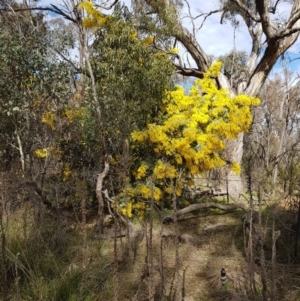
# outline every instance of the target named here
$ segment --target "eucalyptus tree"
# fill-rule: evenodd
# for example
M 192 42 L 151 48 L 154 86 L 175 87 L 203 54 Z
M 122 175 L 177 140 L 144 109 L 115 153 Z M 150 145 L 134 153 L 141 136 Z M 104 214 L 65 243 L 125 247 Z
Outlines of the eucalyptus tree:
M 30 148 L 30 128 L 29 116 L 32 104 L 34 100 L 34 90 L 38 89 L 41 81 L 38 77 L 37 72 L 42 70 L 44 66 L 42 58 L 45 54 L 44 40 L 42 35 L 33 30 L 33 26 L 30 24 L 30 20 L 38 22 L 39 16 L 34 19 L 29 18 L 28 13 L 23 15 L 5 14 L 0 17 L 2 25 L 0 32 L 1 37 L 0 42 L 0 53 L 1 71 L 0 80 L 1 90 L 0 94 L 1 104 L 1 125 L 3 128 L 1 139 L 4 144 L 2 154 L 4 162 L 9 163 L 4 157 L 8 156 L 11 160 L 13 156 L 20 157 L 23 173 L 25 169 L 25 154 L 28 150 L 25 144 Z M 44 30 L 38 26 L 41 32 Z
M 46 177 L 49 170 L 52 174 L 58 163 L 45 158 L 51 149 L 55 149 L 60 138 L 58 134 L 62 132 L 62 122 L 56 123 L 55 117 L 63 114 L 66 107 L 72 96 L 72 71 L 67 64 L 58 59 L 51 48 L 57 44 L 51 37 L 51 30 L 47 25 L 42 15 L 25 11 L 17 13 L 10 11 L 0 15 L 2 26 L 0 30 L 0 118 L 1 170 L 6 172 L 8 178 L 13 179 L 11 193 L 19 192 L 21 186 L 28 185 L 35 190 L 40 197 L 39 201 L 43 201 L 49 205 L 45 191 Z M 23 189 L 18 198 L 10 198 L 21 201 L 26 198 L 22 193 L 27 189 Z M 53 191 L 53 189 L 48 186 L 49 191 Z
M 131 132 L 135 129 L 142 128 L 149 122 L 155 118 L 158 112 L 165 90 L 172 87 L 172 78 L 173 68 L 169 56 L 154 50 L 151 46 L 154 38 L 140 35 L 131 20 L 125 18 L 126 14 L 125 8 L 120 6 L 116 6 L 115 10 L 105 27 L 99 28 L 96 33 L 91 52 L 91 62 L 96 82 L 97 94 L 100 99 L 102 108 L 108 147 L 111 155 L 121 155 L 123 151 L 124 141 L 130 137 Z

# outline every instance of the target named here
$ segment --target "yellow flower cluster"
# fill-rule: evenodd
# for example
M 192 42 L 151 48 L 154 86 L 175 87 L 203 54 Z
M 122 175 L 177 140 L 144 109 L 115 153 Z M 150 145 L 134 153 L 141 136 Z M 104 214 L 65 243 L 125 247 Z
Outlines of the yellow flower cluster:
M 100 11 L 95 8 L 93 3 L 89 0 L 85 0 L 78 5 L 78 8 L 83 9 L 85 10 L 88 16 L 83 19 L 82 23 L 84 28 L 96 28 L 94 29 L 100 28 L 106 26 L 108 21 L 110 20 L 111 16 L 104 16 Z
M 171 179 L 176 178 L 177 174 L 176 168 L 170 164 L 169 163 L 165 163 L 160 160 L 158 160 L 153 170 L 153 172 L 157 179 L 163 179 L 167 178 Z
M 80 109 L 69 109 L 65 110 L 65 114 L 67 118 L 69 123 L 73 123 L 76 119 L 80 118 L 85 114 L 86 110 L 82 108 L 78 108 Z
M 35 153 L 36 157 L 43 159 L 47 157 L 48 156 L 48 152 L 47 148 L 42 148 L 44 149 L 36 149 L 34 153 Z
M 240 170 L 240 165 L 236 163 L 233 163 L 229 165 L 230 169 L 237 174 L 240 174 L 241 168 Z
M 119 209 L 119 210 L 121 214 L 130 218 L 133 216 L 133 211 L 136 210 L 137 210 L 138 215 L 141 220 L 144 216 L 144 212 L 146 208 L 146 204 L 143 202 L 132 203 L 134 202 L 132 201 L 125 203 L 124 207 Z
M 179 54 L 179 49 L 174 47 L 169 49 L 171 53 L 177 54 L 178 52 Z
M 36 80 L 36 75 L 31 76 L 33 75 L 29 76 L 29 78 L 26 78 L 22 77 L 22 80 L 20 86 L 22 88 L 30 88 Z
M 132 205 L 134 203 L 130 202 L 127 202 L 125 205 L 125 207 L 120 209 L 121 214 L 130 218 L 132 217 L 132 208 L 133 210 Z
M 213 168 L 222 166 L 226 163 L 220 156 L 221 151 L 225 148 L 225 141 L 231 139 L 235 139 L 241 131 L 247 132 L 252 120 L 250 107 L 260 103 L 259 99 L 245 95 L 239 95 L 231 98 L 229 92 L 225 89 L 218 89 L 215 84 L 213 78 L 219 75 L 221 63 L 217 62 L 204 74 L 204 78 L 196 80 L 188 95 L 185 94 L 183 87 L 178 87 L 173 91 L 167 92 L 164 101 L 164 116 L 161 123 L 157 124 L 149 124 L 146 130 L 133 132 L 131 137 L 135 141 L 141 143 L 145 141 L 150 141 L 154 146 L 154 151 L 159 155 L 168 157 L 168 162 L 172 165 L 174 172 L 172 171 L 174 177 L 176 177 L 176 170 L 179 165 L 184 167 L 188 174 L 195 175 L 209 170 Z M 161 161 L 158 162 L 153 171 L 157 178 L 172 178 L 168 175 L 166 175 L 161 166 Z M 229 166 L 234 171 L 238 173 L 239 169 L 235 163 Z
M 148 37 L 143 40 L 143 41 L 145 45 L 149 45 L 153 43 L 154 41 L 154 37 L 152 36 L 148 36 Z
M 63 174 L 63 181 L 67 181 L 69 178 L 71 174 L 71 167 L 69 163 L 65 163 L 64 165 Z
M 51 158 L 56 160 L 60 160 L 61 158 L 62 151 L 60 149 L 52 147 L 47 147 L 49 148 L 44 148 L 36 149 L 34 152 L 35 156 L 43 159 L 50 156 L 51 154 Z
M 156 201 L 158 201 L 162 198 L 163 194 L 160 188 L 153 186 L 154 187 L 150 187 L 151 183 L 141 184 L 140 182 L 135 188 L 131 187 L 128 187 L 123 190 L 122 195 L 123 196 L 134 198 L 136 197 L 141 198 L 148 200 L 152 198 Z
M 147 140 L 148 136 L 149 135 L 145 132 L 142 132 L 136 131 L 131 134 L 132 139 L 138 142 L 142 142 Z
M 130 39 L 135 40 L 137 40 L 137 32 L 135 32 L 130 35 Z
M 137 172 L 136 179 L 140 179 L 144 177 L 145 177 L 147 170 L 149 167 L 144 163 L 138 168 Z
M 127 187 L 121 192 L 120 198 L 124 201 L 121 201 L 122 205 L 119 209 L 120 213 L 130 218 L 133 216 L 133 210 L 138 214 L 139 218 L 143 218 L 147 206 L 144 200 L 149 200 L 151 199 L 157 202 L 161 200 L 163 196 L 163 191 L 158 187 L 154 186 L 151 182 L 144 183 L 139 183 L 134 187 Z
M 44 123 L 51 127 L 52 130 L 55 130 L 56 128 L 54 122 L 55 124 L 55 118 L 56 120 L 55 114 L 52 112 L 45 112 L 42 117 L 42 123 Z

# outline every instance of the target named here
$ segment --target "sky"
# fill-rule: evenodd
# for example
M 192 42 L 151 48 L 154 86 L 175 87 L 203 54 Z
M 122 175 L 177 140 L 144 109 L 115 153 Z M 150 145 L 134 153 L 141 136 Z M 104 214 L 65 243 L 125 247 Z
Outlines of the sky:
M 217 57 L 228 53 L 235 48 L 250 53 L 251 47 L 251 39 L 246 26 L 242 20 L 239 26 L 236 30 L 234 39 L 234 31 L 230 23 L 220 24 L 221 13 L 217 13 L 209 16 L 204 23 L 200 30 L 197 31 L 196 35 L 197 39 L 201 46 L 207 54 L 211 54 Z M 191 12 L 194 17 L 203 13 L 208 13 L 218 8 L 219 0 L 188 0 Z M 285 57 L 286 59 L 285 64 L 296 73 L 300 73 L 300 60 L 296 59 L 300 56 L 300 43 L 298 40 L 289 50 Z M 287 2 L 279 2 L 278 9 L 279 13 L 272 17 L 282 20 L 286 19 L 290 12 L 292 5 Z M 188 11 L 186 5 L 185 5 L 182 12 L 184 26 L 190 30 L 192 29 L 192 24 L 189 18 L 187 18 Z M 62 4 L 62 0 L 39 0 L 37 5 L 46 6 L 51 3 L 56 5 Z M 282 67 L 282 61 L 279 59 L 272 73 L 279 72 Z M 195 27 L 198 28 L 202 24 L 203 16 L 194 21 Z M 122 0 L 120 1 L 130 7 L 131 3 L 131 0 Z M 290 64 L 289 60 L 293 60 Z

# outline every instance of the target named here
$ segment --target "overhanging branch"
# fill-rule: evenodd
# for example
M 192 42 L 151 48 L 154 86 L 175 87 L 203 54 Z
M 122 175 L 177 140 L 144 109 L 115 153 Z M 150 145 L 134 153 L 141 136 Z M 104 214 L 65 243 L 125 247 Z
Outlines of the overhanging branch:
M 177 73 L 181 74 L 179 75 L 187 76 L 191 76 L 199 78 L 203 78 L 203 72 L 199 71 L 198 69 L 192 68 L 182 68 L 182 67 L 178 65 L 174 65 L 177 69 Z
M 14 12 L 31 11 L 47 11 L 60 15 L 66 19 L 74 23 L 78 23 L 79 20 L 77 20 L 73 18 L 66 12 L 60 9 L 56 6 L 51 4 L 52 8 L 50 7 L 42 7 L 24 8 L 19 8 L 13 9 Z M 10 12 L 13 10 L 6 8 L 8 7 L 3 7 L 5 8 L 0 8 L 0 11 L 5 12 Z
M 109 10 L 113 8 L 118 2 L 120 0 L 115 0 L 111 5 L 107 6 L 101 5 L 94 3 L 95 7 L 100 8 L 105 10 Z

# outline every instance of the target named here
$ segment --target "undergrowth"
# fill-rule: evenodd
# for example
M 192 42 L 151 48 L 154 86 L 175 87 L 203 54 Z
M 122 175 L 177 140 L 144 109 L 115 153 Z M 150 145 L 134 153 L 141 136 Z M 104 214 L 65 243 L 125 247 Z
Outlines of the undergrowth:
M 108 300 L 140 301 L 148 298 L 150 276 L 147 246 L 149 242 L 145 235 L 146 225 L 149 234 L 149 226 L 145 222 L 135 221 L 134 226 L 143 234 L 137 239 L 133 237 L 131 243 L 134 248 L 133 255 L 129 254 L 127 238 L 123 234 L 116 239 L 115 254 L 113 235 L 102 238 L 96 235 L 91 224 L 83 225 L 80 221 L 72 219 L 66 215 L 54 215 L 41 208 L 28 207 L 28 205 L 6 215 L 2 220 L 5 240 L 1 264 L 2 290 L 1 300 L 20 301 L 24 300 L 45 301 L 87 301 Z M 223 298 L 245 298 L 240 300 L 254 300 L 248 288 L 248 266 L 245 259 L 243 229 L 241 221 L 242 211 L 226 213 L 216 209 L 210 209 L 190 215 L 178 222 L 177 229 L 173 223 L 161 226 L 159 214 L 154 214 L 154 221 L 152 243 L 152 279 L 155 301 L 199 300 L 208 301 L 226 300 Z M 291 261 L 294 249 L 293 240 L 287 235 L 282 235 L 277 243 L 277 270 L 278 274 L 277 293 L 281 300 L 299 300 L 299 269 L 297 263 Z M 276 230 L 290 219 L 282 213 L 276 213 L 274 208 L 270 207 L 262 212 L 263 221 L 268 233 L 266 237 L 265 255 L 267 267 L 270 271 L 270 237 L 271 217 L 276 214 Z M 226 269 L 229 281 L 224 287 L 220 283 L 220 271 L 222 267 Z M 257 291 L 258 297 L 262 287 L 258 280 Z M 268 288 L 271 284 L 271 275 L 268 274 Z M 256 268 L 256 276 L 259 280 L 259 269 Z M 245 279 L 237 283 L 235 279 Z M 2 288 L 6 285 L 6 291 Z M 114 233 L 112 228 L 110 234 Z

